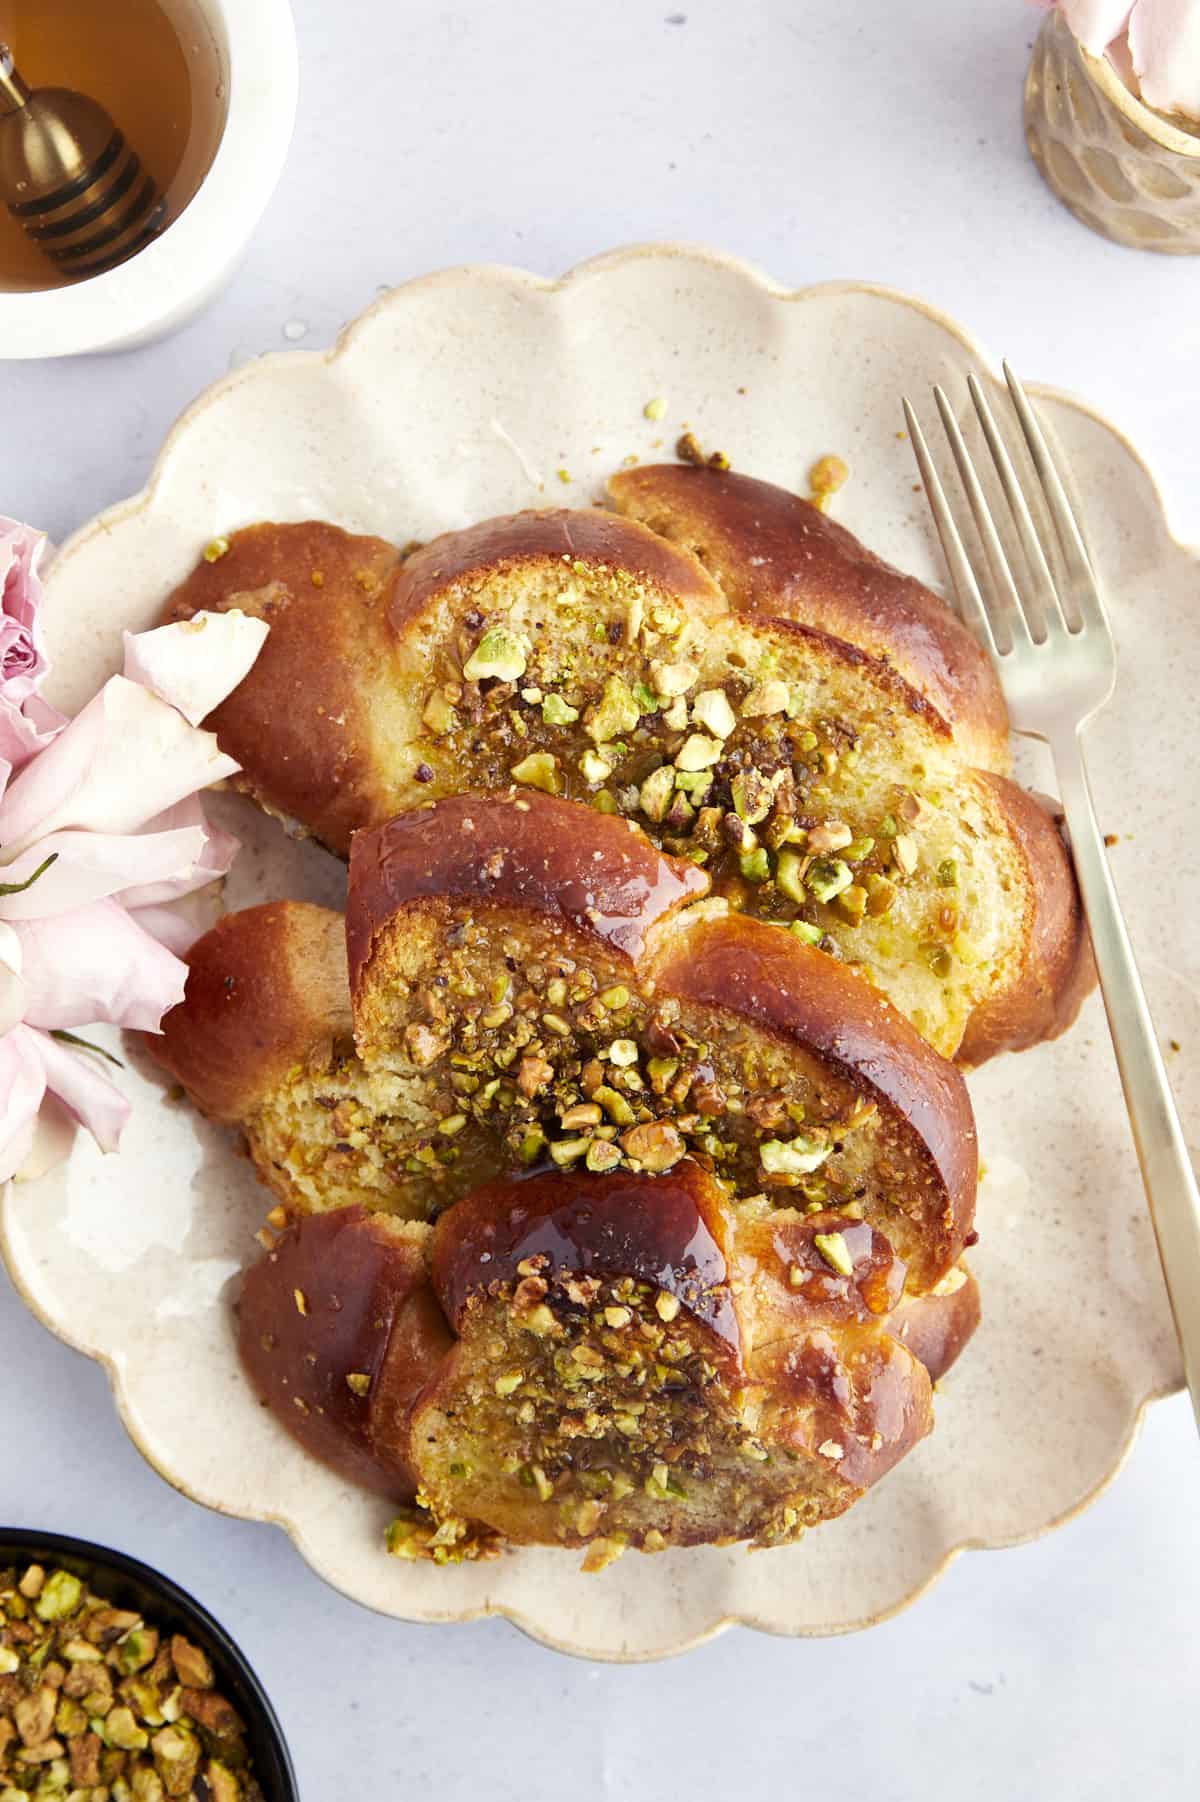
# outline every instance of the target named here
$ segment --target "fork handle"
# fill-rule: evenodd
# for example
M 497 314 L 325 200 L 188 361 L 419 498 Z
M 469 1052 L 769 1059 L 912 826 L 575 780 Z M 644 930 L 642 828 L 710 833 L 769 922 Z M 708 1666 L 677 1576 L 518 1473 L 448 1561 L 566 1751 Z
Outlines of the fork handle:
M 1163 1272 L 1183 1357 L 1184 1371 L 1197 1422 L 1200 1427 L 1200 1193 L 1106 855 L 1087 780 L 1078 730 L 1053 738 L 1051 746 L 1081 894 L 1090 929 L 1095 960 Z

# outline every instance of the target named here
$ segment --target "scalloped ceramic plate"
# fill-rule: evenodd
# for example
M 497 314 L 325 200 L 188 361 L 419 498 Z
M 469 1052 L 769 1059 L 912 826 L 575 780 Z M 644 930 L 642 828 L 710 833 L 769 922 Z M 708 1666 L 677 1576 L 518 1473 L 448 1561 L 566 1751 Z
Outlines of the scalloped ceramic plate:
M 579 1575 L 576 1556 L 541 1550 L 449 1570 L 390 1562 L 381 1549 L 387 1509 L 308 1461 L 255 1403 L 240 1376 L 230 1330 L 229 1279 L 251 1255 L 266 1200 L 228 1136 L 168 1099 L 146 1064 L 126 1071 L 136 1109 L 120 1157 L 103 1159 L 88 1141 L 47 1178 L 14 1187 L 3 1204 L 3 1249 L 27 1304 L 62 1338 L 106 1364 L 125 1425 L 154 1467 L 206 1506 L 284 1525 L 311 1566 L 347 1595 L 398 1618 L 441 1622 L 500 1612 L 551 1645 L 593 1657 L 644 1659 L 690 1647 L 735 1620 L 785 1634 L 825 1634 L 875 1623 L 917 1596 L 963 1547 L 1005 1545 L 1039 1534 L 1079 1509 L 1120 1467 L 1147 1399 L 1179 1385 L 1180 1367 L 1100 1006 L 1094 997 L 1065 1041 L 995 1063 L 972 1079 L 988 1173 L 979 1209 L 985 1324 L 939 1399 L 937 1432 L 855 1511 L 787 1551 L 703 1550 L 624 1560 L 594 1578 Z M 58 704 L 77 707 L 117 663 L 121 627 L 144 627 L 213 533 L 256 519 L 321 517 L 403 541 L 532 504 L 588 503 L 625 455 L 664 456 L 684 422 L 742 469 L 800 489 L 815 457 L 836 450 L 853 469 L 835 512 L 882 554 L 934 582 L 941 574 L 899 417 L 899 395 L 924 396 L 935 379 L 962 395 L 967 368 L 995 381 L 979 353 L 950 322 L 902 295 L 856 285 L 786 293 L 744 266 L 701 252 L 654 247 L 602 257 L 556 285 L 504 269 L 459 269 L 408 285 L 383 299 L 327 354 L 285 353 L 246 367 L 201 397 L 169 438 L 148 490 L 82 530 L 54 563 L 47 602 Z M 1090 737 L 1092 774 L 1107 826 L 1123 836 L 1113 858 L 1163 1036 L 1193 1047 L 1200 1038 L 1200 942 L 1183 928 L 1200 910 L 1194 821 L 1196 706 L 1164 712 L 1163 697 L 1200 695 L 1199 558 L 1172 541 L 1150 475 L 1111 426 L 1060 396 L 1041 394 L 1042 410 L 1071 460 L 1124 654 L 1117 700 Z M 315 848 L 295 845 L 238 799 L 220 799 L 246 843 L 228 890 L 231 906 L 285 893 L 338 902 L 342 870 Z M 1196 1060 L 1174 1061 L 1186 1118 L 1200 1109 Z M 662 424 L 646 421 L 644 403 L 661 394 L 669 404 Z

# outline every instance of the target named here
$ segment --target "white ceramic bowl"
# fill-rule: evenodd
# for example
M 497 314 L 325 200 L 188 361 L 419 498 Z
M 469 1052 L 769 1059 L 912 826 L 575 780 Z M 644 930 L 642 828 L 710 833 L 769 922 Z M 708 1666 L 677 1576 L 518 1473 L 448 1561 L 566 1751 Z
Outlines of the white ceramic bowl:
M 178 328 L 215 296 L 246 249 L 281 174 L 294 123 L 298 96 L 297 44 L 289 0 L 191 0 L 210 31 L 227 94 L 227 114 L 215 158 L 190 202 L 159 240 L 116 269 L 74 286 L 29 292 L 0 292 L 0 359 L 34 359 L 134 347 Z

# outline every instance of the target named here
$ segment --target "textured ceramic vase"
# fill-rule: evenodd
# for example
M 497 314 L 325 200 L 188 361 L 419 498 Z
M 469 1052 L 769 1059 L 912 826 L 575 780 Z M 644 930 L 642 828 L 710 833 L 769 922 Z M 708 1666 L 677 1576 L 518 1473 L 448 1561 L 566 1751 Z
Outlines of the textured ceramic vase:
M 1084 51 L 1057 11 L 1049 14 L 1035 45 L 1025 89 L 1025 124 L 1029 150 L 1051 189 L 1089 227 L 1124 245 L 1171 254 L 1200 254 L 1200 134 L 1186 131 L 1146 106 L 1130 92 L 1107 59 L 1096 59 Z

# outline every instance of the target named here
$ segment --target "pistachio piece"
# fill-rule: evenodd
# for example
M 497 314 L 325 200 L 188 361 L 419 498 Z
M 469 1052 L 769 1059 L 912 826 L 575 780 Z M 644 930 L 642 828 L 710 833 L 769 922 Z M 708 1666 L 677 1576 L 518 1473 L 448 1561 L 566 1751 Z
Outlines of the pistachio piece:
M 542 698 L 542 716 L 545 723 L 552 725 L 564 725 L 573 723 L 579 719 L 579 710 L 568 704 L 560 694 L 552 693 Z
M 556 1165 L 563 1168 L 575 1162 L 588 1151 L 590 1142 L 586 1137 L 575 1138 L 553 1141 L 548 1145 L 551 1158 Z
M 686 1148 L 682 1137 L 676 1127 L 666 1122 L 650 1122 L 632 1128 L 622 1134 L 620 1143 L 627 1155 L 638 1162 L 646 1171 L 657 1173 L 669 1169 L 683 1157 Z
M 835 904 L 839 911 L 854 924 L 861 922 L 865 915 L 868 901 L 868 892 L 862 884 L 853 883 L 837 896 Z
M 731 781 L 731 791 L 735 809 L 739 817 L 748 824 L 758 824 L 768 816 L 774 800 L 774 790 L 770 781 L 756 768 L 739 772 Z
M 675 760 L 677 768 L 684 771 L 697 771 L 709 769 L 717 763 L 723 754 L 722 743 L 702 734 L 692 734 L 685 741 Z
M 610 1142 L 598 1138 L 593 1140 L 589 1146 L 585 1161 L 588 1169 L 595 1173 L 603 1173 L 616 1167 L 621 1161 L 621 1151 Z
M 798 1135 L 790 1141 L 773 1139 L 762 1142 L 759 1147 L 760 1162 L 764 1171 L 771 1176 L 800 1176 L 810 1174 L 822 1166 L 832 1154 L 832 1147 L 804 1135 Z
M 894 865 L 901 874 L 910 876 L 915 870 L 919 860 L 919 849 L 915 839 L 905 834 L 897 834 L 892 843 L 891 852 Z
M 547 752 L 536 752 L 530 754 L 512 767 L 510 773 L 514 781 L 526 786 L 530 786 L 554 796 L 563 792 L 557 757 Z
M 665 709 L 662 715 L 663 722 L 671 731 L 681 731 L 686 728 L 688 721 L 688 707 L 685 697 L 681 696 L 674 700 L 669 708 Z
M 710 689 L 698 692 L 692 703 L 692 718 L 719 739 L 725 739 L 734 731 L 737 723 L 736 716 L 723 689 Z
M 502 1374 L 495 1379 L 493 1387 L 497 1396 L 506 1397 L 514 1393 L 522 1384 L 524 1380 L 524 1373 L 517 1371 Z
M 609 1047 L 609 1056 L 612 1063 L 620 1068 L 626 1068 L 635 1064 L 638 1059 L 638 1047 L 634 1040 L 627 1038 L 620 1038 L 613 1041 Z
M 801 919 L 795 919 L 790 924 L 790 931 L 803 942 L 809 945 L 818 945 L 824 936 L 821 928 Z
M 816 855 L 822 855 L 848 847 L 852 844 L 854 836 L 850 827 L 842 821 L 830 820 L 809 830 L 807 843 L 810 850 Z
M 663 418 L 667 410 L 667 403 L 665 398 L 661 395 L 653 398 L 646 403 L 643 409 L 644 417 L 651 421 L 657 422 Z
M 740 710 L 744 717 L 765 717 L 787 712 L 789 703 L 789 692 L 786 684 L 779 679 L 769 679 L 754 686 L 743 699 Z
M 634 731 L 640 718 L 640 710 L 631 689 L 619 676 L 611 675 L 606 680 L 600 701 L 590 708 L 585 716 L 585 729 L 596 745 L 617 739 L 623 734 Z
M 937 877 L 939 885 L 947 887 L 958 886 L 958 864 L 956 859 L 951 856 L 940 861 L 937 867 Z
M 580 773 L 589 785 L 597 785 L 604 782 L 612 772 L 612 765 L 591 748 L 584 750 L 579 760 Z M 616 811 L 615 802 L 612 809 L 602 809 L 602 811 Z M 601 797 L 596 797 L 597 806 Z
M 776 861 L 775 878 L 777 886 L 784 895 L 798 904 L 804 904 L 808 899 L 808 894 L 804 886 L 804 874 L 809 860 L 795 852 L 784 849 L 779 852 Z
M 505 682 L 515 682 L 524 674 L 527 666 L 528 642 L 523 636 L 500 625 L 487 630 L 464 666 L 464 676 L 475 681 L 494 677 Z
M 422 721 L 430 730 L 439 735 L 451 732 L 459 725 L 459 717 L 444 687 L 433 691 L 426 703 L 422 713 Z
M 829 1267 L 842 1276 L 849 1277 L 853 1276 L 854 1266 L 845 1237 L 840 1231 L 826 1234 L 814 1234 L 813 1245 Z
M 665 819 L 673 797 L 676 772 L 672 765 L 666 764 L 650 774 L 642 784 L 639 792 L 641 809 L 652 821 L 661 822 Z
M 653 661 L 651 665 L 651 675 L 658 694 L 669 700 L 685 695 L 695 684 L 700 672 L 695 665 L 682 659 L 674 662 Z
M 808 889 L 820 902 L 830 902 L 853 882 L 853 873 L 846 863 L 838 859 L 818 859 L 811 864 L 806 873 L 805 879 Z
M 675 789 L 663 823 L 678 832 L 688 825 L 694 817 L 695 810 L 685 793 L 679 789 Z
M 83 1592 L 83 1586 L 79 1578 L 64 1570 L 56 1570 L 51 1573 L 41 1590 L 35 1605 L 35 1612 L 39 1620 L 46 1622 L 60 1620 L 73 1613 L 79 1605 Z
M 867 909 L 872 917 L 879 917 L 889 912 L 895 901 L 898 892 L 896 885 L 881 875 L 870 873 L 865 880 L 868 898 Z
M 967 1273 L 962 1267 L 956 1265 L 931 1289 L 930 1294 L 939 1297 L 945 1297 L 953 1294 L 963 1287 L 967 1280 Z
M 659 1290 L 655 1299 L 655 1310 L 658 1316 L 664 1323 L 669 1324 L 677 1318 L 680 1312 L 681 1305 L 677 1296 L 665 1290 Z
M 742 853 L 739 858 L 739 865 L 742 876 L 751 883 L 759 884 L 768 880 L 771 873 L 769 856 L 765 849 L 760 846 L 750 851 Z

